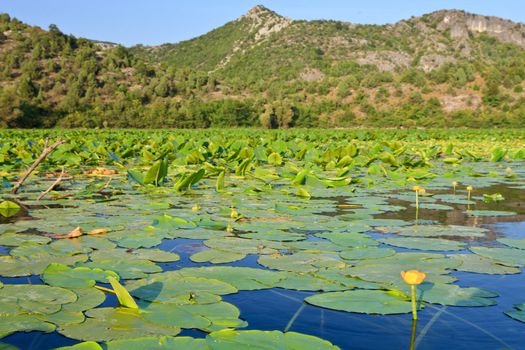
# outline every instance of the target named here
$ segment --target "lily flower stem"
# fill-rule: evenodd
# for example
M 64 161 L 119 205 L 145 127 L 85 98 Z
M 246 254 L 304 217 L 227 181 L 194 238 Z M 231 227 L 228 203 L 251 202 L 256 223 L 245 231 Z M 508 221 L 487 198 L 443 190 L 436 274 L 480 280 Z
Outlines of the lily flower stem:
M 416 222 L 418 221 L 419 207 L 419 191 L 416 191 Z
M 415 285 L 411 285 L 411 292 L 412 304 L 412 308 L 413 320 L 417 320 L 417 314 L 416 295 L 416 287 Z

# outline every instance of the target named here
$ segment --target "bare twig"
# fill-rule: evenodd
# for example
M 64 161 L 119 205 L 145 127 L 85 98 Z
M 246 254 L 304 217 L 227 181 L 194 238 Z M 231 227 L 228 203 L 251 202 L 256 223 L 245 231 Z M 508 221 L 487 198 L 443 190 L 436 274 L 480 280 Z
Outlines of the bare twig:
M 64 175 L 65 175 L 64 168 L 63 166 L 62 169 L 62 170 L 59 176 L 55 182 L 46 190 L 44 191 L 38 196 L 37 201 L 41 200 L 43 198 L 57 186 L 62 180 Z
M 16 194 L 18 190 L 25 181 L 30 175 L 45 158 L 59 146 L 64 142 L 62 139 L 58 139 L 55 143 L 48 147 L 48 139 L 46 139 L 44 148 L 41 154 L 35 161 L 31 166 L 22 176 L 14 186 L 12 190 L 12 194 Z
M 113 177 L 110 177 L 109 179 L 101 189 L 96 192 L 100 193 L 102 192 L 106 189 L 107 189 L 113 179 Z

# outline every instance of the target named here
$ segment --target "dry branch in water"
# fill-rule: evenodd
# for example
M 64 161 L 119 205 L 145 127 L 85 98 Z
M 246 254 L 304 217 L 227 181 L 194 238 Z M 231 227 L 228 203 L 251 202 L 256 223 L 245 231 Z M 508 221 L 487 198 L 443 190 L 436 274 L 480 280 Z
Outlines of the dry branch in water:
M 43 160 L 59 146 L 65 142 L 61 139 L 58 139 L 55 143 L 48 147 L 48 140 L 46 139 L 45 145 L 43 150 L 39 157 L 35 161 L 31 166 L 22 176 L 14 186 L 11 192 L 15 195 L 19 189 L 25 181 Z
M 59 184 L 62 180 L 64 175 L 65 175 L 64 168 L 62 168 L 62 170 L 59 176 L 55 182 L 46 190 L 41 193 L 37 199 L 37 201 L 41 200 L 43 198 Z

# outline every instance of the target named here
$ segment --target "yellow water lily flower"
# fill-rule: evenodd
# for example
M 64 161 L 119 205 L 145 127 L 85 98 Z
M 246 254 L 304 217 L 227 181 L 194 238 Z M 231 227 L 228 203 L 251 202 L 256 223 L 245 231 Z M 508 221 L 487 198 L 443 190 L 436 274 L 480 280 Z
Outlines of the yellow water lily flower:
M 426 274 L 417 270 L 409 270 L 407 271 L 401 271 L 401 275 L 405 283 L 409 284 L 411 288 L 411 298 L 412 310 L 413 320 L 417 320 L 417 314 L 416 291 L 416 286 L 422 283 L 426 279 Z
M 401 271 L 401 275 L 405 283 L 409 284 L 410 285 L 418 285 L 422 283 L 425 279 L 426 278 L 426 274 L 417 270 L 410 270 L 406 271 Z

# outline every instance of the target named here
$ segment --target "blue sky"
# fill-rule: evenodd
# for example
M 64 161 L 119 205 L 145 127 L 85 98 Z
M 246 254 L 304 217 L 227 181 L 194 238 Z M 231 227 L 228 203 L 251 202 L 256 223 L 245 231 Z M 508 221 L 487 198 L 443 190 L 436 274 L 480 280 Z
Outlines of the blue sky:
M 193 0 L 34 0 L 0 0 L 0 12 L 5 12 L 25 22 L 47 28 L 49 24 L 57 24 L 63 32 L 78 36 L 121 43 L 127 46 L 140 43 L 152 45 L 189 39 L 202 34 L 240 16 L 257 4 L 261 4 L 285 16 L 295 19 L 333 19 L 357 23 L 380 24 L 389 23 L 441 9 L 460 9 L 485 15 L 493 15 L 525 23 L 525 0 L 355 0 Z

